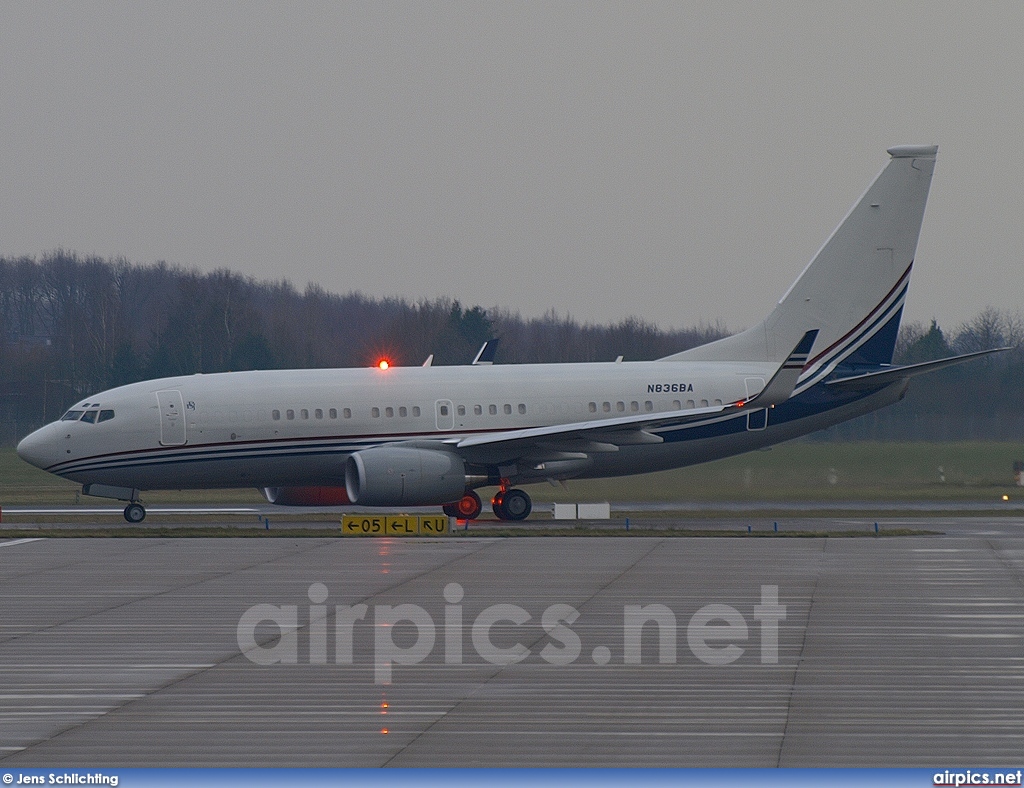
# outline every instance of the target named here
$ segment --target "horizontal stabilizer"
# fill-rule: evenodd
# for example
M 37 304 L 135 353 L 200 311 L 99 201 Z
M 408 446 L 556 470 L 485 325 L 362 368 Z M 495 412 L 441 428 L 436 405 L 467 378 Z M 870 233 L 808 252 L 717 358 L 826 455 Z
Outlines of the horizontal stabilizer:
M 899 380 L 905 380 L 918 375 L 927 373 L 1011 349 L 1009 346 L 970 353 L 938 360 L 897 367 L 891 367 L 877 371 L 841 378 L 826 381 L 826 385 L 854 389 L 866 389 L 875 388 Z

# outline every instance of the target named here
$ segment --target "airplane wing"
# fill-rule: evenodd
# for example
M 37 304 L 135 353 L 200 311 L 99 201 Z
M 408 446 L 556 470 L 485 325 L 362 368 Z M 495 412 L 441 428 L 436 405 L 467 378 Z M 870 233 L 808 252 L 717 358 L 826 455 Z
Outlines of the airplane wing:
M 452 439 L 447 442 L 469 458 L 502 456 L 558 454 L 566 453 L 581 454 L 617 451 L 619 446 L 660 443 L 664 439 L 650 430 L 661 426 L 676 425 L 773 406 L 787 400 L 792 394 L 818 332 L 814 330 L 807 332 L 760 393 L 749 399 L 716 406 L 626 416 L 498 432 Z
M 1001 347 L 937 360 L 902 366 L 892 367 L 878 371 L 855 375 L 826 381 L 826 385 L 857 390 L 862 389 L 876 388 L 900 380 L 907 380 L 914 376 L 927 373 L 993 354 L 1013 349 L 1009 347 Z

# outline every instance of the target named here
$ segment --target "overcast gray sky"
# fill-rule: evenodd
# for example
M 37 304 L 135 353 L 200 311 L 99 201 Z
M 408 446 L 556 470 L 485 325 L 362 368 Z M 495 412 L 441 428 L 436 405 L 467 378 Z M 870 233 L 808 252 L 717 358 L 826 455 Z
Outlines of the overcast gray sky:
M 1024 2 L 682 2 L 654 3 L 370 2 L 4 2 L 0 8 L 0 255 L 37 255 L 55 249 L 241 273 L 414 300 L 442 296 L 539 315 L 551 308 L 584 321 L 606 322 L 637 314 L 668 328 L 721 318 L 733 330 L 755 323 L 769 310 L 888 159 L 886 146 L 938 142 L 940 151 L 907 309 L 908 317 L 954 326 L 988 305 L 1017 310 L 1024 300 L 1024 193 L 1021 149 L 1024 120 Z

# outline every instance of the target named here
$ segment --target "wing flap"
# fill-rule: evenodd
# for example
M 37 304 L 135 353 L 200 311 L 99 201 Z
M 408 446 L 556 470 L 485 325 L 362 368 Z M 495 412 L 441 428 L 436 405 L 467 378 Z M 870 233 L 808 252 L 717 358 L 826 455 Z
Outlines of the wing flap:
M 505 431 L 469 436 L 455 441 L 455 447 L 462 448 L 525 441 L 537 444 L 555 444 L 564 445 L 572 439 L 613 443 L 616 435 L 633 437 L 638 432 L 664 425 L 697 420 L 722 413 L 731 408 L 736 408 L 737 404 L 727 405 L 622 417 Z

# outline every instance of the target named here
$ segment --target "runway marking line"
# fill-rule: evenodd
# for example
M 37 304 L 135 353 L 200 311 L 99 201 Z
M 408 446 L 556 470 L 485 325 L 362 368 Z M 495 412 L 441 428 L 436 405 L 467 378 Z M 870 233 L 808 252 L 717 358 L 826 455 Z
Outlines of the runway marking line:
M 42 540 L 40 536 L 39 538 L 25 538 L 7 542 L 0 542 L 0 547 L 6 547 L 19 545 Z

